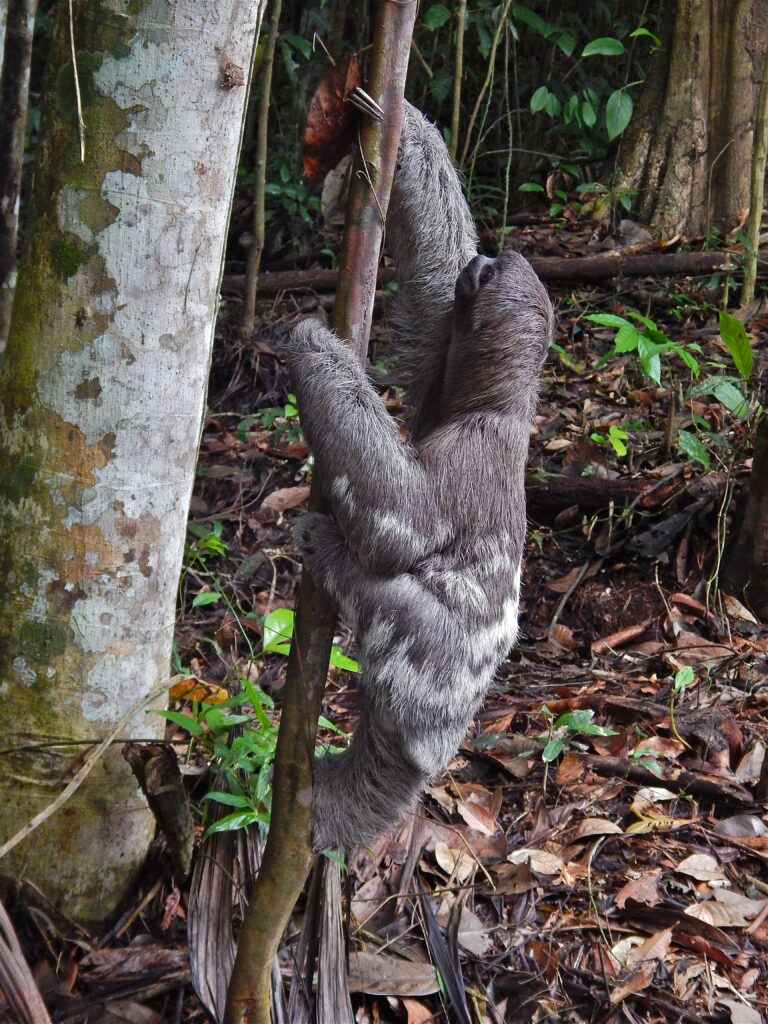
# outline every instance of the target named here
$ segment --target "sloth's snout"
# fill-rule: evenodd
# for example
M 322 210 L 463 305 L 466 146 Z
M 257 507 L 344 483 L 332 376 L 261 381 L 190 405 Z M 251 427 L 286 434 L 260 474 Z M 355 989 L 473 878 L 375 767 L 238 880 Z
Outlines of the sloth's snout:
M 477 255 L 471 260 L 458 277 L 456 288 L 456 296 L 466 299 L 475 297 L 482 288 L 492 280 L 495 275 L 495 260 L 482 255 Z

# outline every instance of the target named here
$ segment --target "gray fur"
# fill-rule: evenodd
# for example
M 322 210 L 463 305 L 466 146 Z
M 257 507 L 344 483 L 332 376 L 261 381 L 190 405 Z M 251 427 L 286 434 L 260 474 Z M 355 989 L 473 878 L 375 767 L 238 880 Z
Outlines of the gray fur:
M 524 470 L 539 375 L 553 331 L 552 309 L 543 287 L 521 255 L 507 250 L 494 262 L 476 256 L 476 233 L 441 134 L 408 104 L 387 227 L 389 245 L 396 256 L 399 286 L 393 320 L 403 342 L 418 353 L 411 362 L 416 374 L 409 389 L 411 439 L 406 443 L 349 348 L 318 321 L 302 321 L 291 334 L 289 362 L 304 432 L 313 450 L 333 515 L 310 513 L 297 522 L 296 536 L 308 568 L 356 631 L 362 671 L 360 723 L 348 751 L 316 759 L 312 838 L 315 849 L 348 848 L 370 839 L 412 809 L 425 785 L 442 772 L 455 752 L 499 665 L 516 639 L 521 560 L 525 531 Z

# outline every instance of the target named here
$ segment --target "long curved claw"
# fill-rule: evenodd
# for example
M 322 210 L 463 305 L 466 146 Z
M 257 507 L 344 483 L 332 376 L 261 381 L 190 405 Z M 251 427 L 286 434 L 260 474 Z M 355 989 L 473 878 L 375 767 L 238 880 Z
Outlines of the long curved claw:
M 356 86 L 348 93 L 347 98 L 349 102 L 364 114 L 366 114 L 381 123 L 384 119 L 384 114 L 378 103 L 360 86 Z

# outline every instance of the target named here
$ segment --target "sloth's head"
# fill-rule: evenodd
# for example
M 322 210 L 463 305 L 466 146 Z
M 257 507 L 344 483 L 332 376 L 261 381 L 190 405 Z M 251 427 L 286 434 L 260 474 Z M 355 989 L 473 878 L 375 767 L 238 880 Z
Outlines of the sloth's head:
M 495 260 L 479 255 L 473 258 L 457 278 L 453 311 L 451 345 L 448 353 L 441 404 L 444 412 L 456 413 L 483 409 L 531 414 L 540 371 L 553 336 L 554 326 L 553 310 L 546 291 L 528 262 L 515 250 L 505 250 Z

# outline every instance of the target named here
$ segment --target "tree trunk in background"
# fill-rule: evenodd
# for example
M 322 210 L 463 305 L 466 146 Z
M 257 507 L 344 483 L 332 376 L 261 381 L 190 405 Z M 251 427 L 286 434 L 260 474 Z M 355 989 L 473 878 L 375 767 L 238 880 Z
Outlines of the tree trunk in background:
M 2 59 L 0 70 L 0 208 L 0 354 L 4 348 L 7 338 L 15 286 L 21 183 L 24 154 L 33 36 L 37 0 L 11 0 L 10 9 L 5 5 L 3 28 L 0 32 L 0 52 Z
M 768 0 L 679 0 L 668 8 L 662 49 L 655 55 L 633 117 L 622 142 L 618 160 L 621 183 L 638 189 L 632 212 L 662 238 L 708 234 L 714 226 L 728 232 L 743 220 L 749 204 L 749 174 L 755 109 L 764 57 L 768 44 Z
M 758 424 L 755 437 L 753 464 L 750 474 L 743 517 L 731 534 L 730 542 L 726 549 L 719 581 L 724 591 L 745 601 L 760 620 L 768 624 L 768 489 L 765 482 L 768 477 L 768 417 L 763 415 Z
M 41 123 L 32 226 L 19 272 L 0 401 L 0 572 L 6 586 L 0 608 L 0 688 L 8 708 L 3 748 L 20 748 L 0 761 L 0 843 L 56 797 L 82 747 L 23 748 L 25 744 L 96 740 L 168 676 L 177 586 L 205 396 L 223 246 L 235 173 L 246 88 L 236 87 L 237 68 L 251 68 L 254 38 L 263 5 L 226 0 L 185 0 L 159 5 L 106 0 L 74 4 L 78 78 L 85 124 L 85 161 L 81 163 L 76 96 L 71 62 L 67 3 L 60 3 Z M 111 747 L 70 801 L 0 864 L 3 875 L 28 878 L 71 916 L 95 923 L 110 914 L 141 862 L 154 824 L 119 749 Z M 131 737 L 158 736 L 164 726 L 160 717 L 138 713 L 122 734 Z

